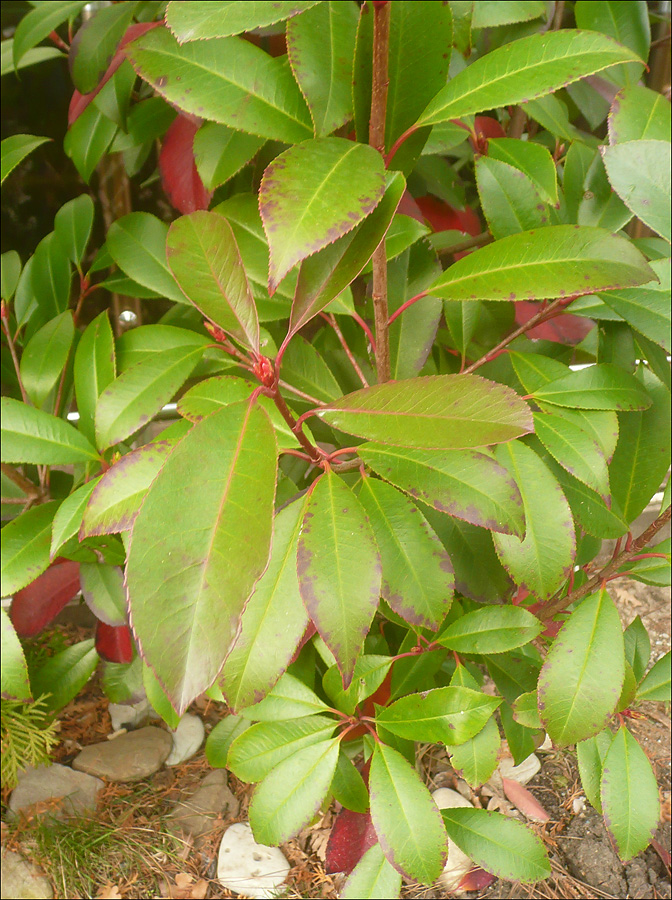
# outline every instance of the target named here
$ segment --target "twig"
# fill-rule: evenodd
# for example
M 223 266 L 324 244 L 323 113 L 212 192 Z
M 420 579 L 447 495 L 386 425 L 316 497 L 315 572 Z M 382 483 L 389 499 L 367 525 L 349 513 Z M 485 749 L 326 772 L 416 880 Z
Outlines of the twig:
M 40 495 L 39 489 L 33 482 L 26 478 L 12 466 L 6 463 L 1 463 L 1 469 L 3 474 L 25 493 L 30 498 L 38 498 Z M 10 502 L 3 499 L 3 502 Z
M 670 520 L 672 507 L 668 507 L 638 538 L 633 541 L 629 549 L 623 551 L 585 584 L 563 597 L 558 595 L 547 602 L 538 612 L 538 617 L 543 621 L 550 621 L 555 615 L 598 588 L 613 575 L 627 562 L 640 555 L 640 552 Z
M 366 389 L 369 385 L 354 355 L 348 345 L 337 323 L 333 314 L 329 314 L 321 313 L 322 317 L 331 325 L 351 364 L 362 384 Z
M 3 299 L 0 310 L 0 318 L 1 326 L 7 340 L 22 398 L 24 403 L 31 405 L 30 401 L 24 388 L 20 372 L 20 368 L 15 346 L 9 327 L 7 308 Z
M 374 4 L 372 82 L 372 96 L 369 129 L 369 144 L 385 156 L 385 130 L 388 83 L 388 64 L 390 7 L 389 3 Z M 390 359 L 388 326 L 387 263 L 385 244 L 384 239 L 374 253 L 372 258 L 373 280 L 372 296 L 374 311 L 375 341 L 375 358 L 378 383 L 390 380 Z
M 472 249 L 481 247 L 493 242 L 494 239 L 489 232 L 484 232 L 477 235 L 469 237 L 462 241 L 449 247 L 437 251 L 439 256 L 450 255 Z

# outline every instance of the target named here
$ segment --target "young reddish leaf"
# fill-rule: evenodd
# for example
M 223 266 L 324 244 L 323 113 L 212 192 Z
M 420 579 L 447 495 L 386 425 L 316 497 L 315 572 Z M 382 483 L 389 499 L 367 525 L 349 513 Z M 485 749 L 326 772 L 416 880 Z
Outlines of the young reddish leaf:
M 271 557 L 268 567 L 258 583 L 246 606 L 240 621 L 238 634 L 224 665 L 219 681 L 230 707 L 235 710 L 249 706 L 263 699 L 287 667 L 306 628 L 308 617 L 300 595 L 296 567 L 296 548 L 304 510 L 304 502 L 297 501 L 280 511 L 275 518 Z M 269 654 L 268 649 L 272 645 L 273 653 Z
M 573 345 L 582 341 L 595 326 L 589 319 L 567 313 L 564 313 L 527 330 L 526 334 L 530 339 L 547 340 L 557 343 Z M 517 325 L 523 325 L 540 312 L 540 303 L 521 301 L 515 302 L 515 317 Z
M 465 875 L 458 886 L 458 891 L 470 892 L 481 891 L 485 889 L 491 885 L 495 879 L 494 875 L 485 871 L 480 867 L 476 866 Z
M 268 26 L 295 16 L 316 4 L 317 0 L 276 0 L 274 2 L 250 2 L 243 4 L 229 2 L 219 3 L 215 6 L 208 0 L 190 0 L 186 2 L 173 0 L 169 3 L 166 13 L 166 22 L 180 43 L 230 36 Z
M 367 443 L 360 447 L 360 458 L 385 479 L 436 510 L 497 532 L 520 535 L 524 534 L 523 508 L 519 490 L 507 471 L 488 455 L 474 451 L 437 451 L 396 448 Z
M 182 115 L 178 115 L 169 128 L 164 138 L 158 160 L 163 189 L 172 205 L 181 213 L 188 214 L 198 210 L 204 210 L 208 208 L 212 195 L 205 187 L 197 170 L 194 155 L 194 138 L 200 126 L 200 122 L 196 122 Z
M 557 225 L 510 235 L 475 251 L 452 266 L 430 287 L 429 293 L 447 300 L 523 300 L 550 299 L 641 284 L 653 279 L 654 273 L 640 252 L 626 238 L 595 227 L 571 225 Z
M 449 230 L 459 231 L 466 235 L 475 235 L 481 233 L 481 224 L 476 214 L 471 208 L 467 207 L 463 210 L 456 209 L 444 201 L 431 195 L 415 198 L 417 206 L 434 233 Z
M 95 645 L 98 655 L 107 662 L 116 663 L 132 663 L 134 652 L 132 635 L 127 625 L 112 626 L 98 620 L 96 630 Z
M 402 755 L 379 740 L 375 746 L 371 765 L 370 780 L 371 817 L 383 852 L 395 869 L 410 878 L 428 884 L 436 880 L 441 873 L 447 857 L 447 840 L 440 813 L 429 792 L 414 769 Z
M 371 147 L 341 138 L 321 138 L 299 144 L 285 151 L 273 160 L 265 170 L 259 193 L 259 207 L 270 250 L 269 275 L 269 294 L 273 294 L 278 284 L 296 263 L 327 246 L 350 231 L 373 211 L 382 198 L 385 188 L 385 177 L 382 156 Z
M 555 745 L 566 746 L 591 737 L 601 731 L 613 713 L 619 700 L 624 678 L 625 665 L 622 630 L 618 613 L 606 590 L 602 590 L 583 600 L 564 625 L 549 652 L 540 673 L 538 685 L 538 700 L 541 719 Z
M 255 583 L 268 563 L 277 462 L 274 432 L 266 414 L 258 406 L 242 403 L 223 408 L 194 426 L 174 450 L 153 483 L 134 524 L 126 571 L 131 623 L 144 660 L 151 666 L 178 713 L 182 713 L 193 699 L 213 684 L 234 636 L 240 614 Z M 157 545 L 157 523 L 161 523 L 160 538 Z
M 623 724 L 616 734 L 605 756 L 602 770 L 601 799 L 605 824 L 615 839 L 620 858 L 625 862 L 631 859 L 648 846 L 658 826 L 660 815 L 660 803 L 656 778 L 645 752 Z
M 346 687 L 350 684 L 355 663 L 379 603 L 381 583 L 381 563 L 374 535 L 364 509 L 352 491 L 340 477 L 329 471 L 312 486 L 303 521 L 297 552 L 297 566 L 300 592 L 309 614 L 323 639 L 336 658 Z
M 401 876 L 391 865 L 385 857 L 379 843 L 375 843 L 363 856 L 344 884 L 339 894 L 340 900 L 361 900 L 361 898 L 388 898 L 388 900 L 398 897 L 401 885 Z
M 450 559 L 443 546 L 416 506 L 387 483 L 366 477 L 362 483 L 358 496 L 370 520 L 380 552 L 383 569 L 381 594 L 394 611 L 411 624 L 437 629 L 447 613 L 452 600 L 453 574 Z
M 544 822 L 550 820 L 550 815 L 536 799 L 530 791 L 518 782 L 514 780 L 502 777 L 502 786 L 506 796 L 527 818 L 537 822 Z
M 536 597 L 545 599 L 551 596 L 570 575 L 576 551 L 576 538 L 571 510 L 558 483 L 535 452 L 518 441 L 512 441 L 496 450 L 497 460 L 509 469 L 520 489 L 523 500 L 526 528 L 525 538 L 521 540 L 515 536 L 493 533 L 495 548 L 502 563 L 518 586 L 527 590 Z M 549 522 L 553 522 L 553 539 L 549 540 Z
M 92 494 L 84 513 L 79 533 L 80 540 L 91 536 L 129 531 L 132 526 L 146 492 L 174 446 L 174 442 L 162 440 L 141 446 L 123 457 L 101 477 Z
M 441 375 L 421 377 L 376 385 L 347 395 L 336 402 L 317 410 L 317 414 L 331 426 L 357 436 L 395 446 L 434 449 L 462 449 L 509 441 L 533 430 L 532 416 L 529 407 L 509 388 L 474 375 Z
M 369 849 L 379 842 L 371 818 L 370 812 L 360 813 L 343 808 L 337 815 L 333 823 L 326 850 L 325 869 L 328 874 L 342 873 L 350 874 L 363 856 Z
M 44 629 L 80 591 L 80 563 L 70 560 L 62 560 L 52 564 L 47 570 L 27 586 L 14 594 L 9 614 L 17 634 L 21 637 L 32 637 Z

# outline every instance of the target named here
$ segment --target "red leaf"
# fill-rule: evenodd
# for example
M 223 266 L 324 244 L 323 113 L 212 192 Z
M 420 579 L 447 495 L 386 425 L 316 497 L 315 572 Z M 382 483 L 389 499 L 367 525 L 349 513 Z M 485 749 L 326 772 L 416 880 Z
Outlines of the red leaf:
M 414 197 L 410 194 L 408 190 L 405 190 L 403 194 L 397 210 L 397 212 L 415 219 L 424 224 L 425 220 L 423 214 Z M 355 139 L 353 131 L 353 140 Z
M 111 663 L 129 663 L 133 661 L 134 651 L 133 641 L 130 630 L 127 625 L 111 626 L 99 620 L 96 629 L 95 648 L 101 658 Z
M 563 344 L 575 344 L 584 339 L 594 326 L 593 322 L 587 318 L 566 313 L 557 316 L 530 329 L 526 333 L 529 338 L 534 339 L 546 340 Z M 517 301 L 515 305 L 515 316 L 517 324 L 523 325 L 541 310 L 538 303 L 526 301 Z
M 467 872 L 458 886 L 458 891 L 478 891 L 486 888 L 495 881 L 495 876 L 477 866 Z
M 32 637 L 44 629 L 80 590 L 79 563 L 71 560 L 57 560 L 43 573 L 30 584 L 15 594 L 9 612 L 10 617 L 18 635 L 22 637 Z
M 204 210 L 208 208 L 212 193 L 207 191 L 197 171 L 193 150 L 193 139 L 200 125 L 200 119 L 196 122 L 183 115 L 178 115 L 169 128 L 164 138 L 159 158 L 159 167 L 164 191 L 174 207 L 184 215 L 199 210 Z
M 161 25 L 161 22 L 151 22 L 147 23 L 137 23 L 130 26 L 121 40 L 113 57 L 106 71 L 98 85 L 94 90 L 86 94 L 81 94 L 78 90 L 74 91 L 71 99 L 68 114 L 68 126 L 72 125 L 83 112 L 124 61 L 125 57 L 124 47 L 133 40 L 148 31 Z
M 509 801 L 515 805 L 527 818 L 539 822 L 544 822 L 550 820 L 550 815 L 536 799 L 528 789 L 516 781 L 503 777 L 501 779 L 504 792 Z
M 431 195 L 427 195 L 416 199 L 417 205 L 420 209 L 427 223 L 434 232 L 449 230 L 456 230 L 469 235 L 478 235 L 481 231 L 481 226 L 478 217 L 474 211 L 468 207 L 463 210 L 458 210 L 438 198 Z
M 350 874 L 366 851 L 376 844 L 378 840 L 369 812 L 365 813 L 359 813 L 343 808 L 337 815 L 332 828 L 326 851 L 325 867 L 327 874 L 341 873 Z

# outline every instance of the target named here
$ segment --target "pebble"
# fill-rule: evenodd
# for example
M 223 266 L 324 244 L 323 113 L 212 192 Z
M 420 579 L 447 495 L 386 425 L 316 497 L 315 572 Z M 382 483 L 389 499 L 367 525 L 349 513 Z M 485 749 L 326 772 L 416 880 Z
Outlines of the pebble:
M 124 728 L 128 731 L 143 725 L 148 721 L 150 713 L 150 705 L 147 699 L 143 699 L 135 704 L 123 704 L 109 703 L 108 708 L 114 733 Z
M 222 769 L 218 769 L 211 772 L 204 778 L 200 786 L 190 798 L 177 804 L 171 814 L 172 823 L 176 829 L 196 837 L 209 832 L 218 816 L 225 818 L 235 818 L 239 812 L 239 803 L 228 787 L 226 771 Z
M 1 863 L 1 895 L 2 900 L 47 900 L 53 900 L 53 891 L 49 881 L 41 870 L 18 854 L 12 851 L 7 850 L 2 852 Z
M 189 714 L 185 714 L 172 734 L 173 745 L 170 753 L 165 762 L 165 766 L 175 766 L 192 757 L 200 748 L 204 740 L 205 732 L 202 720 L 197 716 Z
M 438 880 L 440 885 L 448 892 L 456 892 L 466 873 L 474 867 L 474 862 L 452 841 L 448 838 L 448 857 L 442 873 Z M 468 807 L 472 808 L 473 804 L 458 792 L 448 788 L 440 788 L 431 794 L 439 809 L 444 809 Z
M 99 793 L 104 786 L 102 780 L 82 772 L 76 772 L 68 767 L 56 764 L 36 768 L 30 767 L 19 773 L 17 786 L 10 795 L 8 818 L 15 818 L 19 812 L 36 804 L 48 804 L 47 811 L 59 818 L 71 815 L 82 815 L 95 811 Z
M 498 768 L 501 777 L 504 777 L 517 782 L 522 785 L 527 784 L 539 771 L 541 767 L 541 763 L 538 757 L 533 753 L 516 766 L 512 757 L 505 757 L 500 760 Z
M 240 893 L 252 898 L 264 900 L 278 896 L 291 866 L 280 849 L 256 844 L 249 823 L 236 823 L 228 828 L 223 837 L 219 851 L 217 876 L 222 886 L 236 893 Z
M 106 741 L 85 747 L 73 761 L 72 765 L 74 769 L 114 782 L 137 782 L 152 775 L 159 770 L 171 752 L 173 739 L 169 733 L 157 727 L 148 726 L 126 734 L 121 734 L 112 741 Z

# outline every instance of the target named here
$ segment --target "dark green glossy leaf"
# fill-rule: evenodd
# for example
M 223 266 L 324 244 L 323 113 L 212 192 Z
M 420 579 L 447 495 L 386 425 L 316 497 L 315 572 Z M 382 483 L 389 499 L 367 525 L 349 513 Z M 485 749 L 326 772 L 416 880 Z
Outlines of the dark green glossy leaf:
M 74 380 L 79 416 L 79 429 L 91 442 L 95 441 L 94 419 L 96 406 L 100 395 L 116 377 L 116 368 L 114 338 L 106 309 L 101 313 L 88 325 L 77 346 L 74 365 Z
M 206 122 L 196 134 L 193 143 L 194 156 L 198 172 L 207 190 L 213 190 L 230 179 L 253 158 L 264 143 L 264 139 L 214 122 Z
M 168 234 L 168 226 L 149 213 L 135 212 L 115 221 L 108 231 L 106 245 L 115 263 L 130 277 L 142 285 L 155 291 L 160 295 L 179 302 L 185 302 L 184 296 L 168 267 L 166 257 L 166 242 Z
M 117 125 L 101 112 L 96 104 L 90 103 L 69 128 L 64 139 L 63 146 L 64 152 L 72 161 L 83 180 L 88 184 L 98 164 L 112 142 L 117 130 Z
M 355 766 L 341 748 L 331 788 L 335 800 L 346 808 L 356 812 L 365 813 L 369 807 L 369 793 L 361 775 Z
M 99 658 L 94 645 L 94 640 L 90 639 L 75 644 L 49 658 L 31 677 L 31 684 L 35 696 L 50 694 L 46 700 L 46 710 L 51 711 L 59 710 L 77 695 L 93 674 L 99 662 Z
M 0 184 L 5 182 L 4 181 L 17 165 L 34 150 L 41 145 L 49 141 L 51 138 L 43 137 L 38 137 L 26 134 L 17 134 L 2 140 L 0 147 L 1 158 L 0 165 Z
M 84 0 L 70 0 L 70 2 L 65 2 L 42 4 L 31 10 L 20 21 L 14 34 L 13 42 L 13 50 L 14 66 L 17 67 L 23 56 L 32 48 L 49 36 L 49 34 L 65 21 L 76 16 L 85 5 Z
M 20 367 L 21 379 L 27 395 L 37 408 L 41 407 L 59 380 L 68 360 L 74 336 L 74 328 L 72 312 L 68 310 L 48 321 L 29 341 L 21 357 Z
M 90 236 L 94 217 L 94 206 L 91 197 L 87 194 L 81 194 L 80 196 L 64 204 L 56 214 L 54 221 L 54 228 L 57 240 L 63 251 L 76 266 L 80 265 L 83 259 Z

